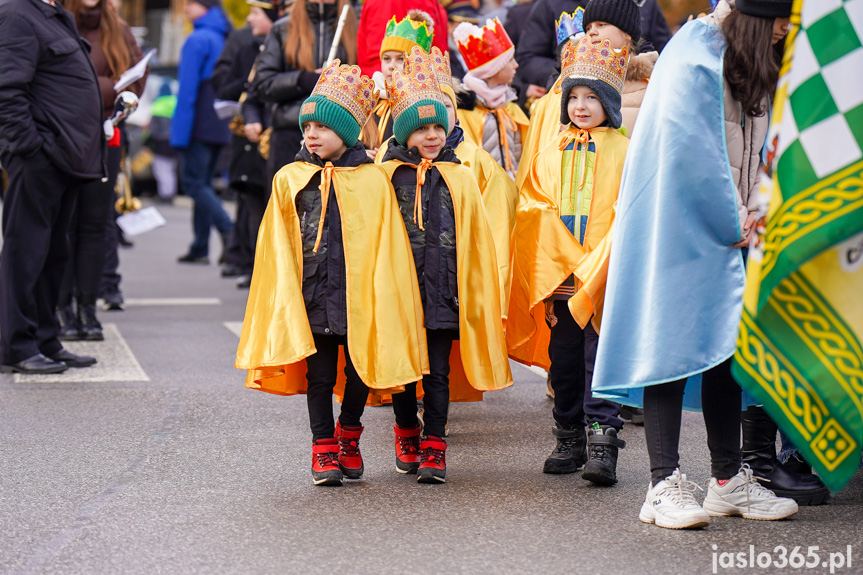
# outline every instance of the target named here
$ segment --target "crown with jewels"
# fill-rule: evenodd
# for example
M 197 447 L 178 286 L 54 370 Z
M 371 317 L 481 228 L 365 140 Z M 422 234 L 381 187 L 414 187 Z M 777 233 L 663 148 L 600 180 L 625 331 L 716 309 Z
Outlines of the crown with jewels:
M 433 47 L 429 55 L 430 55 L 436 78 L 442 90 L 446 85 L 453 89 L 453 81 L 448 52 L 441 52 L 439 48 Z
M 392 79 L 387 86 L 390 101 L 392 105 L 392 116 L 395 121 L 407 109 L 412 105 L 422 100 L 436 101 L 444 104 L 443 97 L 433 62 L 433 58 L 418 47 L 413 47 L 406 60 L 404 74 L 394 69 Z M 420 110 L 421 117 L 424 112 Z
M 584 8 L 578 6 L 575 11 L 571 14 L 564 12 L 560 14 L 560 19 L 556 21 L 557 37 L 558 46 L 566 41 L 571 37 L 584 31 L 583 28 Z
M 623 89 L 630 51 L 625 47 L 620 50 L 614 50 L 609 39 L 603 39 L 600 44 L 594 46 L 589 37 L 584 36 L 577 43 L 570 41 L 564 47 L 561 58 L 563 78 L 581 78 L 601 80 L 619 92 Z
M 433 34 L 424 18 L 431 18 L 426 14 L 420 11 L 412 11 L 399 22 L 394 15 L 387 25 L 380 53 L 390 50 L 395 50 L 407 53 L 415 45 L 428 52 L 432 44 Z
M 351 114 L 360 126 L 364 126 L 376 103 L 378 94 L 373 82 L 369 77 L 362 75 L 359 67 L 355 65 L 341 65 L 339 60 L 335 59 L 321 74 L 311 95 L 319 95 L 341 106 Z M 301 114 L 314 113 L 314 110 L 308 111 L 303 110 Z M 315 104 L 307 102 L 304 106 Z
M 457 43 L 458 48 L 468 67 L 472 71 L 487 65 L 496 59 L 506 55 L 511 55 L 514 51 L 514 45 L 499 20 L 495 18 L 487 21 L 482 28 L 467 22 L 461 23 L 454 31 L 453 36 Z

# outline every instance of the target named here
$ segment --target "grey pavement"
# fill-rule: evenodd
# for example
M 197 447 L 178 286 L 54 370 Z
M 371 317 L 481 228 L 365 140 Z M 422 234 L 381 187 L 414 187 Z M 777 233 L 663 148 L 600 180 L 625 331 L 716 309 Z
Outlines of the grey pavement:
M 244 374 L 232 367 L 247 294 L 219 275 L 218 266 L 182 266 L 174 262 L 191 240 L 191 214 L 187 205 L 160 208 L 169 225 L 135 239 L 135 248 L 121 252 L 124 293 L 135 301 L 122 312 L 101 312 L 108 342 L 69 348 L 102 354 L 102 371 L 74 370 L 55 380 L 0 376 L 0 574 L 80 574 L 485 573 L 576 573 L 615 574 L 712 573 L 715 557 L 719 573 L 827 573 L 828 552 L 852 552 L 852 562 L 835 573 L 863 573 L 861 475 L 824 507 L 803 508 L 793 519 L 773 523 L 721 517 L 701 531 L 673 531 L 639 523 L 637 516 L 650 477 L 642 427 L 626 426 L 617 487 L 595 488 L 576 475 L 552 476 L 541 473 L 543 460 L 552 447 L 550 402 L 545 396 L 545 378 L 513 363 L 514 386 L 473 404 L 452 405 L 446 485 L 418 485 L 413 477 L 395 473 L 391 409 L 367 408 L 362 446 L 366 470 L 364 478 L 335 489 L 311 485 L 310 433 L 304 398 L 274 396 L 243 388 Z M 748 566 L 750 550 L 780 559 L 779 546 L 805 554 L 818 545 L 819 565 L 813 568 L 721 568 L 719 553 L 743 553 Z M 703 487 L 710 475 L 701 415 L 686 413 L 681 449 L 683 471 Z M 213 233 L 213 256 L 222 248 Z

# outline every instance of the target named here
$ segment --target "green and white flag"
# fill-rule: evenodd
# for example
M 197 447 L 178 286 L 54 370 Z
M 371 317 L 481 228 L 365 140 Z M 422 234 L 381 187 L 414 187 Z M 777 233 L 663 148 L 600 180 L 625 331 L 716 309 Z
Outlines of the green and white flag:
M 744 311 L 732 371 L 742 387 L 756 398 L 790 437 L 833 491 L 844 486 L 860 466 L 863 441 L 863 220 L 863 0 L 795 0 L 792 21 L 796 26 L 788 36 L 770 135 L 774 155 L 772 183 L 761 191 L 769 205 L 766 228 L 760 231 L 761 245 L 750 250 Z

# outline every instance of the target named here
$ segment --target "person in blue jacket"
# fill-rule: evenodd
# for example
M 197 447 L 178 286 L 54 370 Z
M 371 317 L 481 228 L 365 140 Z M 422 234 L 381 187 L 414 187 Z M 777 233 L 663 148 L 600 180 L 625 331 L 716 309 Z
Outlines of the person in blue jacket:
M 215 92 L 211 84 L 213 69 L 224 47 L 225 39 L 231 28 L 219 0 L 187 0 L 183 12 L 194 27 L 184 44 L 181 52 L 178 72 L 179 88 L 176 108 L 171 124 L 170 146 L 182 150 L 181 165 L 181 183 L 183 191 L 194 200 L 193 221 L 194 239 L 187 253 L 177 260 L 182 263 L 208 264 L 210 227 L 216 227 L 223 239 L 223 245 L 227 245 L 233 224 L 212 187 L 212 180 L 221 148 L 230 142 L 230 133 L 227 120 L 219 120 L 214 109 Z

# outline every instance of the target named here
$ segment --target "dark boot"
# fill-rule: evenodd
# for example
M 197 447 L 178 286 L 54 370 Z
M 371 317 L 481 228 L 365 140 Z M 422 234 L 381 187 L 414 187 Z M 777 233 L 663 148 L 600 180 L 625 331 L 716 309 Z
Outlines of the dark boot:
M 827 502 L 830 496 L 829 490 L 815 474 L 798 474 L 781 465 L 776 456 L 776 435 L 779 428 L 762 408 L 753 406 L 743 412 L 742 421 L 743 442 L 742 461 L 750 466 L 759 482 L 766 488 L 772 491 L 779 497 L 791 498 L 801 505 L 819 505 Z
M 59 341 L 77 341 L 83 339 L 80 332 L 78 319 L 74 311 L 73 305 L 71 304 L 57 308 L 57 317 L 60 328 L 58 335 Z
M 104 338 L 101 324 L 96 317 L 95 304 L 78 305 L 78 319 L 80 324 L 80 328 L 83 340 L 90 341 L 102 341 Z
M 617 437 L 618 430 L 611 427 L 601 427 L 596 423 L 589 429 L 587 441 L 589 458 L 583 470 L 582 478 L 599 485 L 612 485 L 617 483 L 616 470 L 619 450 L 625 447 L 625 442 Z
M 580 426 L 575 429 L 566 429 L 556 422 L 552 431 L 556 441 L 555 449 L 544 462 L 543 473 L 562 474 L 574 473 L 587 462 L 586 452 L 586 445 L 587 441 L 584 429 Z

